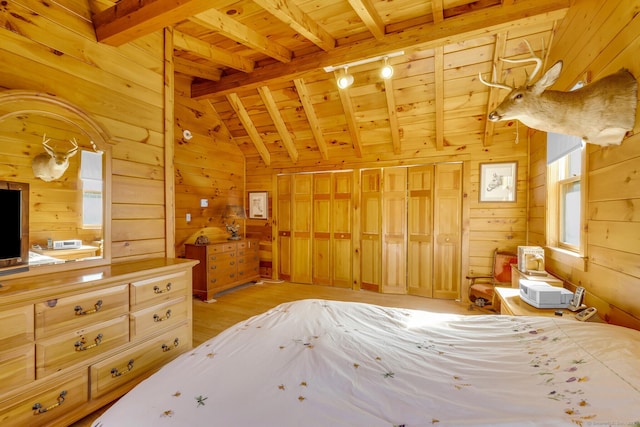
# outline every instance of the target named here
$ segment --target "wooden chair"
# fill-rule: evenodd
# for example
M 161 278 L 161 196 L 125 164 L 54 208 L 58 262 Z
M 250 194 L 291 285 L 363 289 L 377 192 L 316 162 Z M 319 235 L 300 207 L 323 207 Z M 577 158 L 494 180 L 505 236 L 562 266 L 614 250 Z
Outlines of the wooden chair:
M 494 300 L 494 287 L 499 286 L 512 287 L 511 279 L 512 273 L 511 268 L 511 264 L 517 264 L 517 254 L 509 251 L 499 250 L 496 248 L 493 255 L 492 274 L 478 275 L 469 275 L 465 277 L 470 280 L 468 293 L 470 301 L 481 307 L 490 304 L 495 305 Z

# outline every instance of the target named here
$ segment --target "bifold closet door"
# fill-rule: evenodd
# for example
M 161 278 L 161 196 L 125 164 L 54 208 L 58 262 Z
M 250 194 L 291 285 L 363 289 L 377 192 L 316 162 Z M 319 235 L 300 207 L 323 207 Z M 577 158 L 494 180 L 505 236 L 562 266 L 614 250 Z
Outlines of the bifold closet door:
M 462 187 L 462 163 L 446 163 L 435 165 L 435 175 L 434 208 L 433 213 L 434 223 L 433 294 L 433 298 L 454 299 L 460 297 L 461 255 Z
M 361 213 L 360 237 L 361 255 L 360 269 L 361 283 L 361 289 L 372 291 L 380 292 L 381 278 L 381 264 L 382 260 L 381 249 L 381 223 L 382 219 L 381 212 L 381 203 L 382 199 L 381 188 L 381 169 L 362 170 L 360 179 Z
M 291 282 L 312 284 L 312 214 L 313 208 L 312 204 L 313 178 L 312 174 L 297 174 L 292 176 L 292 219 L 291 242 Z
M 408 256 L 408 294 L 429 297 L 433 297 L 433 207 L 434 165 L 429 166 L 409 167 L 408 172 L 408 244 L 407 250 Z
M 278 278 L 285 280 L 291 280 L 291 259 L 292 255 L 291 250 L 291 212 L 292 208 L 291 199 L 292 195 L 291 191 L 292 183 L 291 175 L 282 175 L 277 177 L 277 214 L 278 236 Z
M 407 216 L 406 208 L 407 198 L 407 168 L 403 167 L 383 168 L 382 216 L 382 293 L 407 293 L 407 254 L 406 250 Z

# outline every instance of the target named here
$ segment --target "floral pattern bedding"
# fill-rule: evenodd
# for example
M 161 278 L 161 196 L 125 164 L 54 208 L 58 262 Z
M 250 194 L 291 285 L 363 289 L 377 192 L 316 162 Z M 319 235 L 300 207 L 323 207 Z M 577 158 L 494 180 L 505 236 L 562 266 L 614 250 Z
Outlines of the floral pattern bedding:
M 473 316 L 441 314 L 365 304 L 320 300 L 304 300 L 281 305 L 240 323 L 171 362 L 126 395 L 94 422 L 95 427 L 158 426 L 407 426 L 640 426 L 640 332 L 622 327 L 549 317 Z

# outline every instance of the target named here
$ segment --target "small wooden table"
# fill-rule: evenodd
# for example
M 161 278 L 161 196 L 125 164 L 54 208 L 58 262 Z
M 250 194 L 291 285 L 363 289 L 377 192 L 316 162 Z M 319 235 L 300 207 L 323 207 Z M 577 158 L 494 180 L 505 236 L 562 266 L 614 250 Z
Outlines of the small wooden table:
M 565 317 L 575 319 L 575 313 L 567 309 L 545 308 L 537 308 L 527 303 L 520 298 L 520 290 L 516 288 L 500 287 L 495 287 L 495 293 L 498 297 L 498 301 L 500 313 L 504 315 L 527 316 L 550 316 Z M 597 314 L 588 321 L 604 322 Z M 562 316 L 555 315 L 556 311 L 562 312 Z
M 563 281 L 548 273 L 546 275 L 534 274 L 528 274 L 522 271 L 517 268 L 517 264 L 511 264 L 512 278 L 512 288 L 519 288 L 519 280 L 522 279 L 538 281 L 543 281 L 548 283 L 553 286 L 563 287 Z

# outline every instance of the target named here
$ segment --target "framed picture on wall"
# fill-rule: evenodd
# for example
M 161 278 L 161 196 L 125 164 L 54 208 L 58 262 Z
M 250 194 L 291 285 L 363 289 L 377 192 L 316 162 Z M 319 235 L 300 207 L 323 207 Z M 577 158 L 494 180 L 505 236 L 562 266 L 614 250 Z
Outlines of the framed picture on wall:
M 268 192 L 264 192 L 249 192 L 249 219 L 268 219 Z
M 479 202 L 516 202 L 517 162 L 503 162 L 501 163 L 484 163 L 480 164 L 480 181 Z

